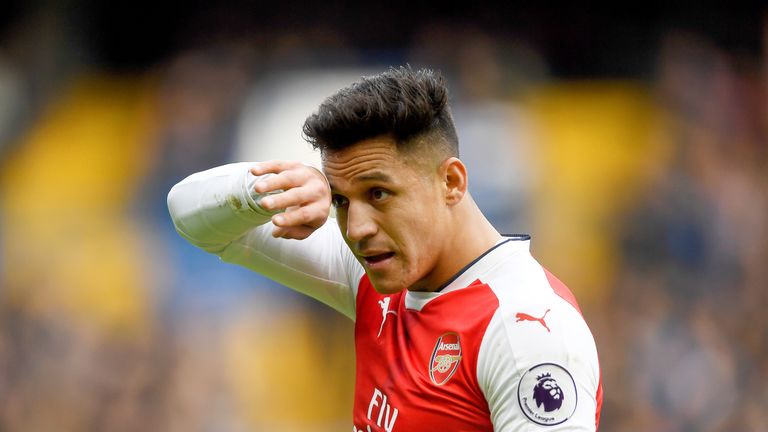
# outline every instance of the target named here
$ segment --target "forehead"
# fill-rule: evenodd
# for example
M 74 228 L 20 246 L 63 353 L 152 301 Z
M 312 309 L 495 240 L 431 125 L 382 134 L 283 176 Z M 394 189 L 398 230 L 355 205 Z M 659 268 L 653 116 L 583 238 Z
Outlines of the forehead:
M 389 137 L 383 136 L 364 140 L 344 149 L 324 152 L 322 160 L 323 168 L 332 186 L 337 187 L 343 184 L 367 181 L 383 181 L 395 182 L 400 179 L 414 175 L 414 167 L 408 163 L 408 159 L 398 148 L 394 140 Z

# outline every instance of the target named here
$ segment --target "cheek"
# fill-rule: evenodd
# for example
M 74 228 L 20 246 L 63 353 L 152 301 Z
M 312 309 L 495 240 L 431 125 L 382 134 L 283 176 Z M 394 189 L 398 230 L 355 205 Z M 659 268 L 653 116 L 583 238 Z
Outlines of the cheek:
M 440 208 L 432 203 L 422 202 L 412 204 L 408 214 L 408 219 L 404 219 L 404 225 L 408 231 L 408 236 L 413 248 L 421 252 L 422 255 L 430 255 L 426 257 L 427 258 L 439 251 L 441 242 L 446 236 L 445 230 L 444 215 L 439 212 Z
M 445 216 L 440 213 L 440 208 L 432 190 L 428 193 L 414 194 L 398 204 L 397 208 L 390 209 L 388 216 L 389 234 L 399 245 L 401 249 L 405 254 L 410 264 L 419 266 L 426 265 L 434 261 L 436 252 L 439 248 L 441 239 L 445 237 L 443 220 Z
M 436 230 L 434 224 L 428 222 L 414 228 L 410 233 L 407 254 L 409 263 L 412 271 L 420 274 L 435 266 L 440 248 L 439 238 L 440 238 L 439 230 Z

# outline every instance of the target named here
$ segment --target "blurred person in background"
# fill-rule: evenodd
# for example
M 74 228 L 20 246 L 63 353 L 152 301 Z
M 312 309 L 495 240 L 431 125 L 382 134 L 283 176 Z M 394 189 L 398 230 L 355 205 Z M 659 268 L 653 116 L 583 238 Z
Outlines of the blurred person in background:
M 764 430 L 768 424 L 764 415 L 757 415 L 755 407 L 768 402 L 761 377 L 765 375 L 766 353 L 766 259 L 768 252 L 768 191 L 765 181 L 768 154 L 766 146 L 765 81 L 750 64 L 740 64 L 706 38 L 678 30 L 665 35 L 661 51 L 658 84 L 659 100 L 667 114 L 667 132 L 672 151 L 625 216 L 620 238 L 622 267 L 613 302 L 626 322 L 617 342 L 629 354 L 619 366 L 631 379 L 621 383 L 625 394 L 634 394 L 638 402 L 629 408 L 622 424 L 628 429 L 697 431 L 724 430 Z
M 460 142 L 472 143 L 461 148 L 462 161 L 473 174 L 469 189 L 473 198 L 493 225 L 502 231 L 516 230 L 530 232 L 529 218 L 531 181 L 534 177 L 533 153 L 529 147 L 533 142 L 531 119 L 522 102 L 525 89 L 547 78 L 540 58 L 531 50 L 516 41 L 501 40 L 476 26 L 439 23 L 427 23 L 418 33 L 408 57 L 416 64 L 436 65 L 451 83 L 451 110 Z
M 571 292 L 529 255 L 529 235 L 500 235 L 467 193 L 467 170 L 458 157 L 458 143 L 442 78 L 432 71 L 401 68 L 363 79 L 328 98 L 303 125 L 308 140 L 320 150 L 324 173 L 293 160 L 230 164 L 193 174 L 172 188 L 167 203 L 177 231 L 191 243 L 228 261 L 248 267 L 325 303 L 355 321 L 357 372 L 354 408 L 354 430 L 486 430 L 509 431 L 524 428 L 555 430 L 595 430 L 599 421 L 602 387 L 595 343 Z M 339 230 L 327 221 L 331 203 L 335 209 Z

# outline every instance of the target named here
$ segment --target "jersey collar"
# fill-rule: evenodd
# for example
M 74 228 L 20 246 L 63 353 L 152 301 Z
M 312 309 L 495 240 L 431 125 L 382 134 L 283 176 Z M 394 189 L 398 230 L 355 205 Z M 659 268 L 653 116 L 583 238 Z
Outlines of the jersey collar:
M 447 293 L 469 286 L 512 254 L 521 251 L 529 251 L 530 245 L 530 236 L 526 234 L 518 234 L 514 235 L 505 235 L 493 246 L 464 267 L 437 290 L 433 292 L 406 291 L 405 308 L 419 311 L 431 300 Z

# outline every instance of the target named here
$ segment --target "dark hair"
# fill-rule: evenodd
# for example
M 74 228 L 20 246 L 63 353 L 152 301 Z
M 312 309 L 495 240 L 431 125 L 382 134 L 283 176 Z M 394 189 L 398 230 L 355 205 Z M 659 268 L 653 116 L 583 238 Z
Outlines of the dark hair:
M 448 104 L 448 93 L 444 78 L 438 73 L 428 69 L 413 70 L 408 66 L 402 66 L 377 75 L 366 77 L 328 97 L 320 106 L 317 111 L 306 119 L 303 128 L 304 137 L 313 147 L 324 152 L 328 150 L 340 150 L 362 140 L 383 135 L 392 136 L 398 146 L 412 142 L 413 138 L 427 137 L 429 144 L 442 149 L 447 155 L 458 156 L 458 140 Z

